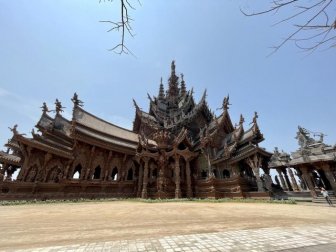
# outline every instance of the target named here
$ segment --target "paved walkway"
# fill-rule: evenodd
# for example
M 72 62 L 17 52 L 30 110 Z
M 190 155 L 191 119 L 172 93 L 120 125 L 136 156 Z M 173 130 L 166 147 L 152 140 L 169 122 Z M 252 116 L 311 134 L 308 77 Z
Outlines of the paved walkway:
M 231 231 L 212 233 L 185 235 L 168 236 L 157 239 L 148 239 L 126 240 L 102 242 L 83 244 L 27 249 L 18 251 L 22 252 L 71 251 L 104 251 L 121 252 L 144 251 L 148 252 L 161 251 L 171 252 L 180 251 L 199 251 L 203 252 L 214 251 L 290 251 L 294 252 L 305 251 L 336 251 L 336 226 L 307 226 L 284 228 L 268 228 L 244 230 Z

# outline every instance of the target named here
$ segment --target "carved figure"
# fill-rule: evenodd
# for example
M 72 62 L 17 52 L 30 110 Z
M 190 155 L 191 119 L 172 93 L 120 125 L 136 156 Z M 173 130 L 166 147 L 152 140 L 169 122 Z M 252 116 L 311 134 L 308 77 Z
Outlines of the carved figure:
M 43 104 L 41 108 L 42 108 L 43 113 L 51 112 L 51 110 L 49 110 L 46 104 L 46 102 L 43 102 Z
M 78 99 L 78 96 L 76 92 L 75 91 L 73 98 L 70 100 L 75 104 L 73 105 L 82 107 L 84 105 L 84 101 L 83 103 L 82 101 Z
M 257 122 L 258 115 L 257 112 L 254 112 L 254 116 L 252 122 L 249 124 L 256 124 Z
M 12 131 L 14 135 L 17 135 L 18 133 L 17 129 L 18 125 L 16 124 L 12 127 L 14 128 L 7 127 L 11 130 L 9 131 Z
M 64 110 L 62 110 L 66 107 L 63 107 L 61 103 L 57 98 L 55 102 L 55 106 L 56 110 L 55 108 L 57 114 L 62 113 L 60 112 L 64 112 Z
M 303 149 L 307 147 L 307 146 L 316 142 L 313 138 L 310 137 L 310 134 L 306 129 L 299 126 L 298 125 L 298 129 L 297 136 L 295 137 L 298 141 L 299 146 L 300 144 L 301 149 Z

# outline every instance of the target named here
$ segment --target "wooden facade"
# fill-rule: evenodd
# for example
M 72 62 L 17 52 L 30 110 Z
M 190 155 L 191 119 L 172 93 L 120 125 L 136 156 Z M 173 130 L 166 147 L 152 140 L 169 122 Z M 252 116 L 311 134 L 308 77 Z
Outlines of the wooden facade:
M 38 132 L 33 131 L 30 138 L 19 133 L 16 125 L 12 128 L 13 136 L 6 145 L 7 151 L 0 151 L 0 199 L 57 199 L 80 198 L 130 198 L 134 197 L 149 198 L 233 198 L 256 197 L 269 198 L 272 191 L 272 180 L 269 174 L 268 162 L 272 154 L 259 147 L 259 143 L 264 139 L 259 129 L 256 112 L 248 130 L 244 130 L 244 117 L 240 116 L 240 121 L 236 126 L 232 124 L 229 113 L 229 97 L 224 98 L 221 115 L 215 116 L 208 107 L 205 92 L 197 104 L 193 97 L 193 90 L 188 91 L 182 74 L 179 78 L 175 72 L 175 63 L 172 62 L 167 92 L 161 80 L 158 97 L 149 96 L 150 107 L 149 112 L 142 111 L 134 101 L 136 114 L 132 131 L 122 128 L 98 118 L 83 109 L 83 104 L 75 94 L 72 100 L 74 104 L 72 119 L 68 120 L 62 116 L 63 108 L 60 102 L 56 100 L 56 115 L 51 117 L 47 105 L 43 105 L 43 112 L 36 126 Z M 15 180 L 12 176 L 16 170 L 20 170 Z M 264 169 L 264 175 L 260 177 L 260 169 Z

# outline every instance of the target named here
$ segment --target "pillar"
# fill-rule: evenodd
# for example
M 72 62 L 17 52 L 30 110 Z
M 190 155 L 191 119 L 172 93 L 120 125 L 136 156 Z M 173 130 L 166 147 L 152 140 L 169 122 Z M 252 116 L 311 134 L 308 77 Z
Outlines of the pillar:
M 291 183 L 294 191 L 299 191 L 299 189 L 295 178 L 292 170 L 290 169 L 292 168 L 288 168 L 288 172 L 290 176 L 291 179 Z
M 304 179 L 302 177 L 302 173 L 299 168 L 293 168 L 296 170 L 296 174 L 298 177 L 300 181 L 300 186 L 302 190 L 307 190 L 307 188 L 308 188 L 306 183 Z
M 286 168 L 283 170 L 283 172 L 284 176 L 286 184 L 287 184 L 287 187 L 289 191 L 293 191 L 293 189 L 290 181 L 288 176 Z
M 189 159 L 186 159 L 186 173 L 187 189 L 187 196 L 188 198 L 192 198 L 192 194 L 191 181 L 190 163 Z
M 145 160 L 144 158 L 145 164 L 144 168 L 143 181 L 143 187 L 141 197 L 143 198 L 147 198 L 148 194 L 147 196 L 147 192 L 148 176 L 148 163 L 149 161 L 147 157 Z
M 333 175 L 329 164 L 323 164 L 322 167 L 323 170 L 327 179 L 328 179 L 329 183 L 333 190 L 336 195 L 336 183 L 334 175 Z
M 272 178 L 269 173 L 270 173 L 270 169 L 268 167 L 264 167 L 262 168 L 264 172 L 264 180 L 265 186 L 268 191 L 272 192 L 273 188 L 272 190 L 272 182 L 273 184 Z
M 177 155 L 175 155 L 175 187 L 176 185 L 175 190 L 175 198 L 181 198 L 180 180 L 180 171 L 179 160 L 179 156 Z
M 281 181 L 281 185 L 284 191 L 287 191 L 288 189 L 288 188 L 285 182 L 284 178 L 282 174 L 282 170 L 279 168 L 276 169 L 279 175 L 280 181 Z
M 306 181 L 309 191 L 310 189 L 311 194 L 314 198 L 318 196 L 317 195 L 315 191 L 315 188 L 310 175 L 308 171 L 308 168 L 306 167 L 301 167 L 300 170 L 301 170 L 303 179 Z
M 257 182 L 258 191 L 265 191 L 265 189 L 263 187 L 263 183 L 260 177 L 260 174 L 259 167 L 255 167 L 253 168 L 252 169 L 254 174 L 256 178 Z
M 140 165 L 139 170 L 139 177 L 138 186 L 137 193 L 137 197 L 141 197 L 141 190 L 143 181 L 143 177 L 144 173 L 143 167 L 144 166 Z

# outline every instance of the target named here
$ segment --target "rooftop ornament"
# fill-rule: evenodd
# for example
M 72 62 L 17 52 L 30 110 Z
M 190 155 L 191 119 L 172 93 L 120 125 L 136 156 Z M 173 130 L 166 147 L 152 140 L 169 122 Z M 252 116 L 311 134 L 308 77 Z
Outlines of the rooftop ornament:
M 64 112 L 64 110 L 62 109 L 66 108 L 62 106 L 61 102 L 57 99 L 56 98 L 55 104 L 55 108 L 56 114 L 58 114 L 62 112 Z
M 71 98 L 71 100 L 74 104 L 74 106 L 76 106 L 83 107 L 84 103 L 84 102 L 78 99 L 78 96 L 76 92 L 75 91 L 73 98 Z
M 43 102 L 43 103 L 42 107 L 39 108 L 42 108 L 43 113 L 46 113 L 51 112 L 53 111 L 49 110 L 47 104 L 46 106 L 46 102 Z

